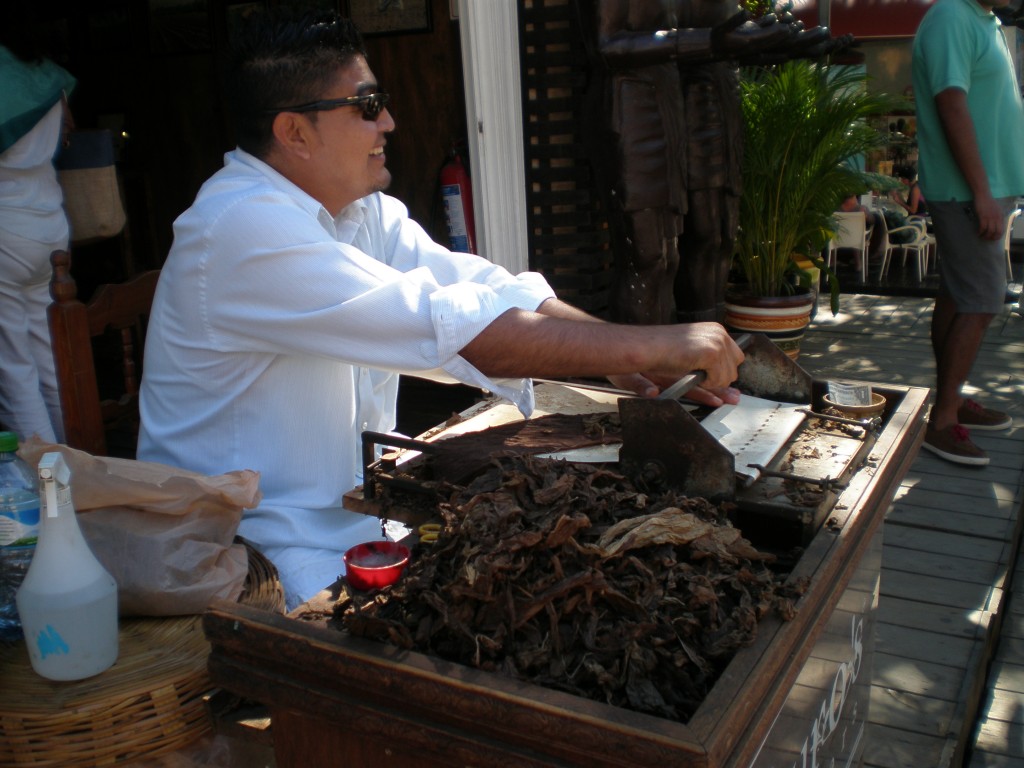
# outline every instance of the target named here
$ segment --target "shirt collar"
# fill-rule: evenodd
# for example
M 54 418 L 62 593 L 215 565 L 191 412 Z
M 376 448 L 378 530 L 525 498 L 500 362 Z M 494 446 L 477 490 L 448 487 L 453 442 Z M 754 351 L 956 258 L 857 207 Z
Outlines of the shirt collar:
M 991 9 L 987 9 L 975 0 L 960 0 L 971 7 L 976 14 L 981 17 L 986 18 L 990 17 L 995 20 L 996 23 L 1000 23 L 998 18 Z
M 358 231 L 365 221 L 367 216 L 367 205 L 364 198 L 347 205 L 332 222 L 336 231 L 335 237 L 339 242 L 352 243 Z
M 366 219 L 367 207 L 364 200 L 358 200 L 345 207 L 336 217 L 332 217 L 325 207 L 318 201 L 262 160 L 240 148 L 225 154 L 225 166 L 237 163 L 248 167 L 266 177 L 269 183 L 289 195 L 313 217 L 317 219 L 331 235 L 341 242 L 351 243 L 360 227 Z

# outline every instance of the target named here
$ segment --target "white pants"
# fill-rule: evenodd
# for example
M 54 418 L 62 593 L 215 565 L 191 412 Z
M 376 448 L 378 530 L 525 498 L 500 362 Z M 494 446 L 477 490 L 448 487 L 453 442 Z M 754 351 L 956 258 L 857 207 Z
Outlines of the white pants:
M 51 273 L 50 256 L 53 250 L 67 248 L 67 242 L 43 243 L 26 239 L 0 229 L 0 424 L 4 429 L 16 432 L 22 440 L 34 435 L 51 442 L 63 442 L 64 436 L 58 390 L 46 309 L 50 303 L 49 284 Z

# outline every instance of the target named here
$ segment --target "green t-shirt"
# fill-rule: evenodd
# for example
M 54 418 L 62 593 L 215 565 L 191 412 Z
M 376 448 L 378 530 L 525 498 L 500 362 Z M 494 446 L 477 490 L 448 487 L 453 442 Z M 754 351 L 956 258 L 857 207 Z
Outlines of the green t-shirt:
M 997 17 L 973 0 L 938 0 L 923 18 L 914 39 L 912 68 L 914 95 L 916 104 L 919 153 L 919 180 L 924 197 L 930 201 L 970 200 L 973 196 L 949 149 L 935 106 L 934 96 L 947 88 L 959 88 L 965 92 L 992 195 L 997 198 L 1024 195 L 1024 110 L 1011 55 Z
M 6 150 L 32 129 L 61 97 L 62 93 L 70 93 L 76 84 L 75 78 L 54 62 L 46 59 L 37 64 L 23 62 L 15 56 L 4 46 L 0 46 L 0 82 L 3 86 L 0 90 L 0 153 Z

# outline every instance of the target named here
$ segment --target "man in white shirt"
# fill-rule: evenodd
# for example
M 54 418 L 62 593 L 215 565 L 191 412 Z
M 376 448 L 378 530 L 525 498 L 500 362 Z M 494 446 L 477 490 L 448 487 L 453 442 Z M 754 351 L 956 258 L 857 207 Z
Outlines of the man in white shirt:
M 393 427 L 399 373 L 477 386 L 508 398 L 528 416 L 534 406 L 530 376 L 608 376 L 616 384 L 648 397 L 692 369 L 707 371 L 706 388 L 692 393 L 694 399 L 713 405 L 738 399 L 729 386 L 743 355 L 721 326 L 711 323 L 649 327 L 606 324 L 556 299 L 539 274 L 513 275 L 480 257 L 452 252 L 431 241 L 398 201 L 381 193 L 390 181 L 383 150 L 394 123 L 367 62 L 358 33 L 349 21 L 323 13 L 297 21 L 273 14 L 258 18 L 239 35 L 230 75 L 238 145 L 175 224 L 175 240 L 163 269 L 150 320 L 141 396 L 140 458 L 213 474 L 243 467 L 260 471 L 263 497 L 258 509 L 246 511 L 239 530 L 277 565 L 290 608 L 331 583 L 343 570 L 341 555 L 350 545 L 380 536 L 378 520 L 342 509 L 342 496 L 361 481 L 359 438 L 363 430 L 388 431 Z

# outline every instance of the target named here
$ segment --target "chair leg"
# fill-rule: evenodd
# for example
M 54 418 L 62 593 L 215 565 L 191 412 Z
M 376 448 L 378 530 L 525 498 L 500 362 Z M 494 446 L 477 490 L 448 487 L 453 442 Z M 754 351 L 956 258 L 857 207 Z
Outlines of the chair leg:
M 888 248 L 884 249 L 880 267 L 880 279 L 884 279 L 887 275 L 888 270 L 891 257 L 891 249 Z

